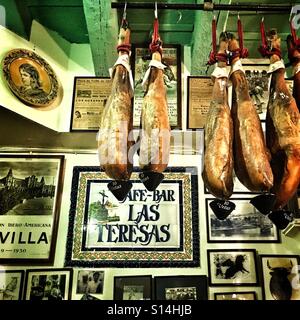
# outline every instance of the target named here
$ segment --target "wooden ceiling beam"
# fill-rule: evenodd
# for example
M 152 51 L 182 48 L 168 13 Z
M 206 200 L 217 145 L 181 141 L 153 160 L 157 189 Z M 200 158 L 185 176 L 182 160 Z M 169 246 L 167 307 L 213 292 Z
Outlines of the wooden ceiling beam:
M 118 28 L 117 13 L 111 9 L 111 0 L 102 1 L 100 0 L 83 0 L 83 6 L 87 27 L 94 65 L 95 75 L 98 76 L 108 76 L 109 74 L 108 68 L 112 66 L 117 56 L 116 47 L 118 36 Z

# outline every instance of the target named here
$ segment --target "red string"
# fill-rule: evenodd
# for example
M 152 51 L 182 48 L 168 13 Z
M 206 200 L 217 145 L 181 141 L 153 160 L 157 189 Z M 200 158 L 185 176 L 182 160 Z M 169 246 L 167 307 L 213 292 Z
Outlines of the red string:
M 264 58 L 265 57 L 270 57 L 275 54 L 281 59 L 282 55 L 281 54 L 281 50 L 276 48 L 272 48 L 271 51 L 267 43 L 265 32 L 264 24 L 263 19 L 260 24 L 260 31 L 262 40 L 262 44 L 258 49 L 258 50 Z
M 158 51 L 159 52 L 162 54 L 162 47 L 161 49 L 162 42 L 159 35 L 159 23 L 157 18 L 154 19 L 153 28 L 152 41 L 149 46 L 150 51 L 153 53 Z

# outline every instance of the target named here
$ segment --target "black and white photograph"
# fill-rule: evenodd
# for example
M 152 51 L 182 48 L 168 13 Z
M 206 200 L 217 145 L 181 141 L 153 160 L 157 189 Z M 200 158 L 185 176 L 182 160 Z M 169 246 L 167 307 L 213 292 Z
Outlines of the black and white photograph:
M 281 241 L 279 230 L 268 217 L 260 213 L 250 202 L 251 198 L 231 198 L 230 201 L 237 205 L 230 215 L 225 220 L 219 220 L 211 209 L 209 204 L 215 199 L 205 199 L 206 203 L 207 241 L 211 243 L 224 243 L 228 242 L 251 243 L 259 243 L 263 242 L 278 243 Z
M 0 155 L 0 229 L 3 239 L 0 244 L 1 255 L 0 259 L 1 263 L 9 263 L 14 264 L 31 262 L 31 264 L 44 262 L 42 263 L 51 264 L 53 260 L 56 238 L 60 206 L 63 175 L 63 156 L 51 156 L 41 155 L 32 156 Z
M 257 286 L 258 284 L 257 264 L 256 257 L 256 251 L 253 249 L 237 249 L 233 250 L 229 249 L 218 250 L 217 248 L 212 250 L 207 250 L 208 263 L 209 281 L 210 286 Z
M 85 270 L 83 269 L 78 271 L 77 275 L 77 279 L 76 294 L 102 294 L 103 292 L 104 280 L 104 271 L 92 270 Z
M 154 283 L 155 299 L 160 300 L 208 300 L 208 287 L 207 276 L 203 275 L 197 276 L 193 275 L 191 276 L 160 276 L 154 277 Z
M 0 301 L 3 300 L 21 300 L 22 298 L 22 293 L 24 281 L 24 274 L 25 274 L 24 270 L 0 270 Z
M 250 291 L 248 292 L 218 292 L 214 293 L 214 296 L 215 300 L 257 300 L 256 293 L 255 291 L 251 292 Z
M 142 275 L 140 276 L 114 276 L 114 300 L 152 300 L 152 275 Z
M 61 269 L 32 269 L 26 270 L 25 291 L 24 296 L 24 300 L 51 300 L 53 301 L 68 300 L 70 299 L 73 270 L 67 268 Z
M 299 279 L 300 265 L 300 257 L 297 255 L 260 255 L 260 260 L 262 273 L 263 285 L 262 287 L 263 297 L 264 300 L 287 300 L 285 301 L 294 300 L 300 300 L 300 283 Z
M 165 291 L 165 300 L 197 300 L 197 296 L 196 287 L 180 287 L 178 288 L 166 288 Z
M 257 112 L 259 116 L 260 120 L 265 121 L 266 117 L 267 106 L 269 97 L 269 88 L 270 74 L 268 73 L 269 65 L 250 65 L 244 64 L 243 66 L 248 83 L 250 96 L 255 106 Z

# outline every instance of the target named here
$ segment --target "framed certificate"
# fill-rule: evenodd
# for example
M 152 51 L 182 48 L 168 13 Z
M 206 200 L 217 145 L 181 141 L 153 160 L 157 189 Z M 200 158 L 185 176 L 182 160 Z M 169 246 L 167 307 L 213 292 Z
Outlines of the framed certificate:
M 187 81 L 187 88 L 188 92 L 187 97 L 188 101 L 187 102 L 187 129 L 197 129 L 205 127 L 206 118 L 210 105 L 212 98 L 213 83 L 210 77 L 206 76 L 188 76 Z
M 22 264 L 42 264 L 49 265 L 53 264 L 55 249 L 60 206 L 62 189 L 63 169 L 64 156 L 54 156 L 38 155 L 34 156 L 22 155 L 0 155 L 0 264 L 9 265 Z
M 103 77 L 74 77 L 73 100 L 72 106 L 71 125 L 70 131 L 98 131 L 101 117 L 103 109 L 109 96 L 111 92 L 111 79 Z
M 167 93 L 168 111 L 170 125 L 172 129 L 181 129 L 181 55 L 181 49 L 180 45 L 163 45 L 162 63 L 166 66 L 164 70 L 164 81 Z M 149 66 L 149 62 L 151 61 L 151 53 L 149 50 L 147 45 L 137 45 L 133 47 L 133 59 L 132 68 L 134 76 L 134 110 L 133 121 L 134 127 L 140 127 L 140 120 L 143 98 L 145 93 L 145 89 L 142 85 L 143 78 Z

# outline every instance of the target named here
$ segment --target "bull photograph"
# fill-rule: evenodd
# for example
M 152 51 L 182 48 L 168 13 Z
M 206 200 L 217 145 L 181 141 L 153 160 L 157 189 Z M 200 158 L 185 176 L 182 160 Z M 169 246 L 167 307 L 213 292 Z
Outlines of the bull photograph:
M 251 285 L 253 286 L 258 285 L 257 264 L 256 261 L 256 251 L 252 249 L 245 249 L 237 250 L 225 249 L 221 250 L 216 249 L 207 251 L 208 260 L 209 282 L 210 286 L 244 286 Z
M 300 263 L 299 256 L 293 255 L 260 255 L 261 264 L 263 272 L 263 295 L 265 300 L 300 300 L 300 292 L 299 271 L 299 267 Z

